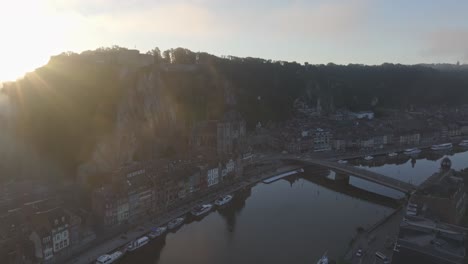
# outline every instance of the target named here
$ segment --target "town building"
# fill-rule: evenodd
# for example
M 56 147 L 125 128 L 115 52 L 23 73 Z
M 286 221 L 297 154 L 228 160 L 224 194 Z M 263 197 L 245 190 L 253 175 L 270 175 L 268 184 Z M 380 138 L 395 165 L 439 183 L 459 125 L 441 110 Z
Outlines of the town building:
M 208 187 L 211 187 L 218 184 L 219 182 L 220 175 L 219 171 L 219 167 L 220 166 L 216 165 L 215 166 L 207 170 L 207 179 Z
M 93 51 L 87 51 L 83 52 L 80 56 L 87 58 L 98 64 L 104 64 L 109 63 L 116 64 L 133 68 L 138 68 L 148 66 L 154 64 L 154 57 L 149 54 L 141 54 L 138 50 L 134 49 L 129 49 L 116 47 L 111 49 L 100 49 Z M 67 55 L 58 55 L 51 58 L 55 60 L 60 59 Z
M 347 140 L 343 139 L 334 138 L 332 141 L 332 149 L 336 151 L 345 151 L 346 149 L 346 141 Z
M 407 208 L 407 214 L 411 216 L 420 216 L 451 224 L 459 224 L 466 211 L 467 202 L 466 199 L 466 194 L 464 190 L 464 183 L 462 178 L 453 175 L 453 171 L 449 170 L 450 171 L 442 171 L 433 175 L 412 195 Z
M 30 232 L 27 239 L 33 243 L 33 257 L 36 261 L 40 261 L 46 263 L 50 263 L 53 259 L 65 254 L 67 254 L 71 246 L 70 227 L 70 214 L 60 207 L 55 207 L 51 208 L 47 205 L 45 200 L 41 200 L 26 204 L 25 203 L 24 211 L 30 221 Z
M 207 181 L 204 168 L 196 166 L 189 162 L 180 161 L 178 162 L 171 163 L 168 170 L 162 175 L 157 177 L 156 188 L 156 193 L 165 195 L 159 200 L 157 200 L 156 205 L 159 209 L 158 212 L 174 206 L 183 199 L 186 199 L 198 192 L 206 189 Z
M 75 204 L 69 203 L 66 210 L 64 202 L 68 200 L 67 193 L 61 194 L 66 189 L 57 189 L 45 186 L 39 183 L 30 182 L 26 181 L 7 184 L 7 188 L 3 190 L 0 196 L 0 259 L 6 263 L 56 263 L 70 254 L 81 241 L 82 236 L 83 224 L 80 216 L 73 212 Z
M 235 174 L 236 164 L 234 160 L 232 159 L 230 159 L 223 164 L 221 164 L 221 175 L 222 181 L 228 180 L 227 179 L 228 177 Z
M 285 141 L 284 144 L 284 150 L 285 150 L 289 153 L 300 153 L 301 149 L 301 145 L 298 138 L 291 138 L 289 141 Z
M 465 136 L 468 135 L 468 121 L 459 121 L 458 124 L 460 127 L 460 129 L 461 135 Z
M 374 148 L 379 149 L 383 148 L 386 145 L 390 144 L 390 141 L 392 140 L 388 139 L 392 136 L 385 134 L 378 134 L 380 135 L 376 135 L 373 137 L 374 143 Z
M 454 137 L 458 137 L 462 135 L 461 128 L 457 123 L 450 123 L 447 125 L 448 129 L 448 137 L 452 138 Z
M 367 137 L 369 138 L 361 139 L 360 144 L 361 142 L 360 148 L 363 150 L 370 150 L 374 149 L 374 138 L 372 137 Z
M 156 197 L 153 178 L 152 166 L 144 163 L 136 163 L 124 167 L 117 170 L 113 173 L 111 182 L 94 190 L 92 197 L 92 209 L 95 216 L 100 227 L 107 229 L 121 226 L 124 224 L 131 224 L 143 221 L 149 218 L 155 211 Z
M 407 217 L 400 225 L 400 231 L 394 249 L 394 253 L 392 259 L 392 263 L 405 264 L 423 263 L 434 264 L 460 264 L 465 263 L 466 251 L 466 234 L 464 229 L 456 226 L 439 223 L 428 219 L 417 217 Z
M 99 226 L 105 229 L 109 229 L 128 223 L 129 215 L 129 200 L 128 195 L 123 190 L 119 190 L 115 187 L 111 185 L 107 185 L 94 190 L 92 197 L 92 210 L 95 217 Z
M 206 153 L 215 153 L 219 156 L 230 156 L 241 153 L 246 149 L 246 121 L 241 118 L 239 113 L 234 111 L 229 111 L 224 116 L 222 120 L 210 120 L 199 122 L 194 126 L 190 142 L 191 147 L 197 152 Z
M 189 177 L 189 193 L 195 193 L 201 190 L 201 184 L 202 182 L 201 177 L 202 177 L 200 168 L 199 170 L 194 171 Z
M 421 140 L 421 136 L 419 132 L 415 131 L 411 131 L 413 132 L 403 132 L 399 134 L 397 134 L 398 141 L 394 143 L 397 143 L 402 146 L 407 146 L 405 145 L 412 146 L 419 145 Z
M 326 151 L 331 150 L 332 142 L 331 143 L 332 137 L 332 135 L 330 131 L 325 129 L 317 128 L 313 133 L 313 149 L 315 152 Z
M 207 121 L 202 121 L 196 124 L 193 128 L 192 135 L 191 134 L 190 144 L 193 149 L 198 152 L 207 153 L 217 153 L 217 126 L 218 120 L 209 120 Z
M 244 119 L 242 119 L 239 113 L 235 111 L 228 111 L 224 116 L 222 120 L 217 123 L 217 151 L 218 155 L 231 155 L 237 153 L 241 153 L 245 147 L 246 133 L 246 123 Z

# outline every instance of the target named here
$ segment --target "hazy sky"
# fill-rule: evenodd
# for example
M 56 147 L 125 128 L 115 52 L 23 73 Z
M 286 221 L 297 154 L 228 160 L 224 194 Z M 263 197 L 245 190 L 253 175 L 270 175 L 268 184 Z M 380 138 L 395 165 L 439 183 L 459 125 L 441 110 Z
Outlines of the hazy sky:
M 66 51 L 79 52 L 104 46 L 116 45 L 138 49 L 144 52 L 156 46 L 162 49 L 183 47 L 196 51 L 204 51 L 218 55 L 248 56 L 311 63 L 315 64 L 332 62 L 340 64 L 356 63 L 377 64 L 388 62 L 411 64 L 423 62 L 468 62 L 468 0 L 319 0 L 297 1 L 260 0 L 64 0 L 15 0 L 0 4 L 0 31 L 2 35 L 0 53 L 0 80 L 12 79 L 47 62 L 49 56 Z

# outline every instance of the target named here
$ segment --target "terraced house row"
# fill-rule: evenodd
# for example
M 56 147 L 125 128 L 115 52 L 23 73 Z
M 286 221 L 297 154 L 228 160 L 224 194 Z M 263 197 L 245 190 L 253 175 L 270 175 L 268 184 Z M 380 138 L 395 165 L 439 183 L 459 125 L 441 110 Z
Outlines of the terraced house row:
M 233 181 L 242 175 L 242 158 L 219 161 L 205 162 L 201 163 L 189 161 L 173 161 L 161 160 L 143 163 L 136 163 L 119 169 L 109 176 L 109 181 L 93 191 L 92 200 L 92 211 L 100 227 L 104 230 L 124 228 L 153 218 L 157 215 L 215 189 L 222 185 Z

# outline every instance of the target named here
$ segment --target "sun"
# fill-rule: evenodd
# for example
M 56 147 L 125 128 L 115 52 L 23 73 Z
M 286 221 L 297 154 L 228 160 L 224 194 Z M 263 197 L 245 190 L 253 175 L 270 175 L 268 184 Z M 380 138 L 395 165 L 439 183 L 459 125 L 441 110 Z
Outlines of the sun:
M 16 0 L 1 4 L 2 12 L 0 16 L 0 34 L 2 35 L 0 45 L 0 82 L 13 81 L 23 76 L 27 72 L 32 71 L 36 68 L 46 64 L 51 55 L 57 54 L 63 51 L 68 24 L 66 20 L 66 16 L 60 14 L 51 7 L 49 1 L 37 0 Z
M 14 56 L 17 54 L 3 54 L 0 51 L 0 57 L 2 60 L 0 63 L 0 82 L 14 81 L 24 76 L 28 72 L 30 72 L 39 67 L 46 64 L 48 60 L 48 55 L 32 54 L 28 54 L 34 56 L 25 56 L 25 58 L 18 58 L 22 56 Z

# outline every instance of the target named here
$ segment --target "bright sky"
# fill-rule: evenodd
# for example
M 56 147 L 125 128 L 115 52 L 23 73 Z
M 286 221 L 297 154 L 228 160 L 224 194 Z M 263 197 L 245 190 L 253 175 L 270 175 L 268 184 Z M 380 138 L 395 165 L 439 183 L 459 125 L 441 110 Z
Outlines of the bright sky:
M 386 62 L 410 64 L 428 62 L 468 63 L 468 0 L 302 0 L 292 1 L 268 0 L 64 0 L 12 0 L 0 2 L 0 35 L 0 81 L 13 80 L 47 62 L 50 56 L 65 51 L 79 52 L 104 46 L 117 45 L 130 48 L 136 48 L 143 52 L 158 46 L 162 50 L 170 48 L 183 47 L 196 51 L 204 51 L 218 55 L 250 56 L 276 60 L 307 62 L 315 64 L 333 62 L 339 64 L 357 63 L 370 64 L 380 64 Z

